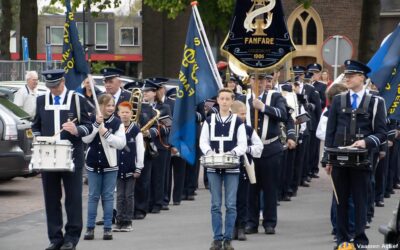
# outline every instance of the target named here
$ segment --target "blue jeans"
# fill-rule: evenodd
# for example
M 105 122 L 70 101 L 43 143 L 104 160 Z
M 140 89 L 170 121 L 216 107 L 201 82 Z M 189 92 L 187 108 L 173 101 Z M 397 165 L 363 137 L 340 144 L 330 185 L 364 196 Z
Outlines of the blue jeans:
M 214 237 L 213 236 L 214 240 L 231 240 L 237 214 L 236 208 L 236 204 L 237 192 L 239 180 L 239 174 L 225 174 L 212 173 L 208 172 L 207 175 L 209 183 L 209 187 L 211 195 L 211 219 Z M 225 195 L 225 205 L 226 209 L 225 220 L 225 232 L 226 233 L 222 234 L 222 215 L 221 211 L 222 199 L 222 185 L 224 185 Z
M 87 228 L 94 228 L 96 219 L 97 213 L 98 202 L 101 196 L 103 211 L 104 229 L 111 229 L 112 225 L 113 210 L 114 194 L 116 183 L 118 171 L 115 171 L 100 173 L 88 171 L 88 183 L 89 187 L 88 208 L 87 224 Z

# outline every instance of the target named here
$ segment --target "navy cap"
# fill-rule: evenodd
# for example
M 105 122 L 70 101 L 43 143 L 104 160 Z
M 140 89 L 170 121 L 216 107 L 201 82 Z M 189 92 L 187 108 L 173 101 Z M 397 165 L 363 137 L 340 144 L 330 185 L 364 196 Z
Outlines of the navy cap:
M 351 74 L 358 73 L 363 74 L 366 76 L 371 70 L 369 67 L 362 63 L 358 61 L 352 60 L 346 60 L 344 63 L 345 67 L 344 74 Z
M 133 89 L 134 88 L 142 88 L 143 84 L 143 82 L 139 80 L 136 80 L 129 82 L 125 84 L 124 84 L 123 88 L 129 90 Z
M 304 80 L 309 80 L 313 77 L 314 73 L 309 71 L 305 73 Z
M 292 70 L 295 75 L 302 74 L 304 74 L 306 70 L 306 68 L 302 66 L 297 65 L 293 67 Z
M 170 89 L 166 92 L 166 96 L 169 97 L 173 98 L 175 97 L 177 92 L 177 88 L 175 87 L 174 87 Z
M 44 71 L 41 73 L 45 78 L 45 86 L 49 88 L 56 87 L 60 84 L 61 80 L 64 76 L 65 72 L 63 69 L 55 69 L 51 70 Z
M 283 91 L 292 92 L 293 90 L 291 83 L 284 83 L 286 84 L 282 84 L 281 87 L 281 88 Z
M 312 63 L 314 64 L 309 64 L 307 67 L 307 71 L 314 72 L 320 72 L 322 70 L 322 66 L 321 65 L 317 63 Z
M 150 90 L 155 91 L 161 87 L 161 84 L 156 83 L 149 79 L 145 79 L 144 82 L 142 89 L 144 91 L 148 91 Z
M 104 80 L 110 79 L 116 77 L 118 77 L 124 73 L 122 70 L 115 68 L 104 68 L 100 70 L 100 73 L 103 74 Z
M 161 87 L 162 85 L 167 83 L 169 79 L 167 78 L 157 77 L 153 77 L 151 78 L 147 78 L 150 80 L 155 83 L 157 83 Z
M 263 73 L 259 73 L 258 75 L 258 79 L 273 79 L 273 76 L 271 74 Z M 250 76 L 250 78 L 254 78 L 255 77 L 255 73 L 251 73 Z

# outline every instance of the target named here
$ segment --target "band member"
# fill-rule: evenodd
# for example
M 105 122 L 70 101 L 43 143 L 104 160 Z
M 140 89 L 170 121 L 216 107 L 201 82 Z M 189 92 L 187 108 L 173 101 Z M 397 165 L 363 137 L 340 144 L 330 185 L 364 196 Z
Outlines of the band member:
M 143 137 L 139 127 L 136 123 L 131 122 L 132 112 L 132 105 L 128 102 L 122 102 L 118 108 L 118 114 L 125 128 L 126 145 L 122 150 L 118 151 L 118 156 L 119 166 L 117 182 L 117 222 L 112 231 L 119 232 L 117 231 L 127 232 L 132 231 L 132 217 L 134 210 L 134 192 L 136 179 L 140 178 L 141 170 L 143 169 L 144 149 Z
M 370 68 L 359 62 L 351 60 L 345 60 L 345 76 L 344 81 L 350 91 L 345 94 L 334 96 L 329 112 L 325 141 L 325 148 L 336 148 L 340 146 L 349 146 L 357 148 L 367 149 L 371 156 L 373 150 L 379 147 L 380 143 L 386 140 L 386 127 L 385 106 L 383 100 L 366 93 L 363 85 L 366 79 L 366 74 L 370 73 Z M 347 167 L 342 167 L 328 162 L 326 166 L 327 173 L 332 175 L 333 182 L 335 183 L 339 203 L 337 206 L 337 242 L 338 246 L 351 240 L 348 230 L 348 199 L 351 194 L 355 207 L 355 226 L 354 245 L 359 249 L 366 249 L 368 244 L 368 239 L 365 233 L 365 228 L 367 220 L 367 193 L 370 182 L 370 177 L 372 168 L 371 164 L 362 169 Z
M 239 182 L 237 193 L 237 200 L 236 204 L 237 210 L 237 216 L 235 224 L 234 234 L 234 238 L 242 241 L 246 240 L 245 229 L 247 220 L 248 202 L 248 193 L 250 184 L 248 174 L 246 171 L 245 164 L 247 164 L 247 167 L 254 167 L 253 158 L 260 158 L 263 149 L 263 145 L 261 140 L 253 128 L 246 124 L 245 125 L 246 135 L 247 141 L 246 160 L 242 156 L 241 160 Z M 237 100 L 233 102 L 231 109 L 234 115 L 235 113 L 245 124 L 246 120 L 246 105 L 242 102 Z
M 82 229 L 82 169 L 84 165 L 84 149 L 81 137 L 85 136 L 91 133 L 92 127 L 87 111 L 84 104 L 85 100 L 84 98 L 67 89 L 65 85 L 64 70 L 51 70 L 42 72 L 45 78 L 46 87 L 50 89 L 46 94 L 37 98 L 36 109 L 36 114 L 32 126 L 34 136 L 55 136 L 56 140 L 64 139 L 68 140 L 72 143 L 74 164 L 75 168 L 75 172 L 42 172 L 42 179 L 46 211 L 48 236 L 50 244 L 45 250 L 56 250 L 60 249 L 67 250 L 75 249 L 80 237 Z M 65 208 L 67 215 L 67 222 L 65 226 L 65 232 L 63 235 L 63 221 L 61 201 L 62 195 L 62 186 L 64 187 L 65 197 Z M 76 119 L 76 123 L 72 121 Z
M 89 144 L 86 160 L 86 168 L 88 176 L 89 191 L 88 204 L 87 230 L 84 237 L 85 240 L 94 240 L 94 235 L 95 221 L 97 214 L 97 208 L 99 200 L 101 197 L 104 217 L 104 226 L 103 240 L 112 240 L 112 233 L 111 233 L 113 213 L 114 193 L 118 171 L 117 150 L 121 150 L 126 144 L 125 131 L 124 126 L 119 119 L 114 114 L 116 108 L 114 98 L 109 94 L 102 94 L 99 98 L 100 113 L 95 116 L 92 116 L 93 130 L 91 134 L 83 138 L 84 142 Z
M 103 79 L 106 92 L 107 93 L 112 95 L 115 101 L 116 107 L 115 111 L 115 115 L 118 116 L 118 106 L 121 102 L 125 101 L 129 101 L 131 94 L 130 92 L 123 89 L 121 85 L 121 81 L 118 77 L 123 74 L 123 71 L 119 69 L 113 68 L 104 68 L 100 71 L 102 75 L 103 73 Z
M 264 194 L 263 221 L 263 225 L 266 234 L 275 234 L 275 228 L 277 224 L 277 193 L 279 181 L 280 165 L 280 161 L 283 150 L 283 146 L 279 140 L 280 132 L 280 122 L 285 122 L 287 119 L 286 104 L 285 100 L 280 93 L 272 90 L 272 76 L 261 74 L 258 80 L 259 96 L 254 96 L 253 92 L 256 87 L 256 80 L 254 75 L 250 76 L 250 81 L 253 91 L 246 96 L 246 105 L 248 109 L 246 121 L 248 125 L 254 127 L 255 115 L 254 117 L 255 109 L 258 113 L 258 126 L 256 130 L 262 141 L 264 146 L 261 158 L 254 159 L 257 184 L 250 185 L 249 198 L 249 216 L 246 229 L 246 233 L 250 234 L 258 232 L 259 219 L 260 213 L 259 199 L 261 190 Z
M 235 100 L 238 100 L 243 102 L 244 104 L 245 102 L 245 96 L 240 93 L 240 91 L 238 91 L 238 87 L 240 80 L 239 78 L 232 74 L 231 74 L 229 78 L 226 82 L 226 87 L 232 90 L 235 95 Z
M 217 250 L 222 249 L 233 250 L 231 243 L 237 212 L 236 209 L 236 199 L 239 180 L 239 164 L 236 168 L 224 169 L 207 168 L 207 173 L 211 197 L 211 214 L 213 233 L 213 241 L 210 250 Z M 239 118 L 235 115 L 230 113 L 230 109 L 234 99 L 234 93 L 229 89 L 221 89 L 218 94 L 217 99 L 219 106 L 219 112 L 208 117 L 203 125 L 200 137 L 200 148 L 204 155 L 208 156 L 216 154 L 230 154 L 240 156 L 246 152 L 247 146 L 245 126 Z M 226 209 L 225 224 L 225 231 L 223 235 L 222 231 L 222 216 L 221 212 L 222 198 L 222 187 L 224 187 L 225 193 L 225 205 Z

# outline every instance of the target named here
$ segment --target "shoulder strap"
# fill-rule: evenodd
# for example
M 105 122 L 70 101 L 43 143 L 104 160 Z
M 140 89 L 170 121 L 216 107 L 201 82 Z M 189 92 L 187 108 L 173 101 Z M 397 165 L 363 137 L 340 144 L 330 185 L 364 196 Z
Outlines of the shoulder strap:
M 348 92 L 341 94 L 341 110 L 343 110 L 347 108 L 347 102 L 346 97 L 347 99 L 347 94 Z
M 75 97 L 75 102 L 77 114 L 78 122 L 79 125 L 81 119 L 81 115 L 79 95 L 76 93 L 74 93 Z
M 374 100 L 373 112 L 372 123 L 372 128 L 374 132 L 375 130 L 374 126 L 375 124 L 375 119 L 377 111 L 378 104 L 379 100 L 380 99 L 376 98 Z

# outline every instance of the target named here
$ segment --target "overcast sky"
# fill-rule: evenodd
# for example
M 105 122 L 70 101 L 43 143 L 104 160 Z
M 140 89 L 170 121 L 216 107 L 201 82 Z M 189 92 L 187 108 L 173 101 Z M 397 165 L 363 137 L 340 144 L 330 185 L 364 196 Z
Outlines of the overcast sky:
M 112 11 L 120 11 L 129 10 L 129 6 L 130 4 L 135 2 L 135 0 L 121 0 L 121 4 L 119 8 L 113 9 L 107 9 L 106 13 L 107 12 Z M 38 0 L 38 8 L 39 12 L 41 11 L 42 7 L 50 4 L 51 0 Z M 60 7 L 64 7 L 60 4 L 56 4 L 56 6 Z M 82 8 L 82 7 L 80 7 L 79 9 L 81 12 Z M 74 0 L 71 0 L 71 4 L 72 4 Z

